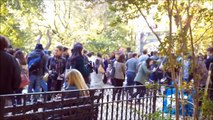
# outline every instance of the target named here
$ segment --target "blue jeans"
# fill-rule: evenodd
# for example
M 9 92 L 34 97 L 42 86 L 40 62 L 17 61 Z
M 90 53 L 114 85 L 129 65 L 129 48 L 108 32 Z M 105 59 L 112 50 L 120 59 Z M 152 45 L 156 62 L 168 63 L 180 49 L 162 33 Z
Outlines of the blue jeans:
M 30 79 L 30 83 L 28 89 L 28 93 L 32 93 L 33 91 L 36 92 L 40 92 L 41 81 L 41 77 L 39 76 L 34 75 L 30 75 L 29 77 Z
M 127 77 L 127 86 L 133 86 L 134 84 L 134 79 L 136 75 L 136 73 L 135 72 L 131 72 L 127 71 L 126 73 Z M 130 97 L 133 93 L 133 87 L 132 88 L 128 88 L 124 89 L 127 90 L 127 91 L 130 95 Z
M 127 86 L 131 86 L 134 85 L 134 79 L 136 75 L 136 73 L 134 72 L 129 72 L 127 71 L 126 75 L 127 73 Z
M 44 92 L 48 91 L 47 82 L 43 80 L 42 79 L 40 84 Z

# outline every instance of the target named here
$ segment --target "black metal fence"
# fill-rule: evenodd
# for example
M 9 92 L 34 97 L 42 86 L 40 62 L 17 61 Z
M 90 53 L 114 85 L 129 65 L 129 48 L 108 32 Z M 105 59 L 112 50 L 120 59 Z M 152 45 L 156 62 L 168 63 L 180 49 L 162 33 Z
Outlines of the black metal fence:
M 175 90 L 173 86 L 166 86 L 147 88 L 143 86 L 134 86 L 130 87 L 114 87 L 99 89 L 95 89 L 75 91 L 48 92 L 44 93 L 24 94 L 0 95 L 0 120 L 52 120 L 144 120 L 146 119 L 163 120 L 164 118 L 169 119 L 173 119 L 175 115 L 175 103 L 174 98 Z M 193 113 L 193 102 L 191 98 L 193 94 L 191 94 L 187 91 L 188 92 L 184 92 L 184 100 L 189 101 L 180 108 L 180 114 L 182 115 L 191 117 Z M 88 93 L 88 95 L 81 96 L 84 93 Z M 184 113 L 181 112 L 184 106 Z

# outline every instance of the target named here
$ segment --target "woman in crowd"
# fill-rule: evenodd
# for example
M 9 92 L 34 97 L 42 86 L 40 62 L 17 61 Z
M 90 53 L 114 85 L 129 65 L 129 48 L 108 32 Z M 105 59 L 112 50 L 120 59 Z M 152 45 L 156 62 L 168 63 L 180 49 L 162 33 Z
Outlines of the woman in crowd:
M 125 63 L 125 56 L 126 55 L 122 54 L 118 57 L 118 60 L 116 60 L 113 67 L 115 68 L 114 81 L 115 84 L 113 85 L 118 86 L 123 86 L 123 84 L 125 77 L 125 68 L 126 70 Z
M 68 59 L 66 68 L 69 69 L 74 69 L 72 68 L 79 70 L 82 75 L 84 79 L 87 84 L 90 84 L 90 81 L 89 76 L 92 71 L 92 67 L 91 63 L 90 63 L 85 66 L 83 52 L 83 48 L 82 44 L 78 43 L 76 43 L 73 48 L 71 52 L 72 52 L 72 54 L 70 58 Z
M 27 63 L 27 61 L 23 52 L 21 51 L 23 50 L 17 50 L 14 54 L 14 56 L 19 64 L 21 70 L 21 74 L 26 74 L 29 78 L 28 74 Z M 21 91 L 20 92 L 21 94 L 22 89 L 27 86 L 20 86 Z
M 75 69 L 72 69 L 66 74 L 67 86 L 63 89 L 68 90 L 87 90 L 88 88 L 88 86 L 86 84 L 82 75 L 79 71 Z M 81 92 L 80 95 L 87 96 L 89 95 L 89 93 L 85 91 L 83 92 Z M 69 97 L 73 97 L 78 96 L 79 92 L 77 93 L 76 91 L 76 94 L 68 95 L 66 96 Z
M 155 69 L 151 70 L 152 63 L 153 65 L 153 60 L 149 58 L 148 58 L 145 63 L 142 63 L 139 67 L 139 69 L 134 80 L 136 86 L 137 85 L 144 85 L 141 87 L 137 87 L 137 91 L 132 95 L 133 98 L 137 96 L 139 93 L 141 98 L 142 97 L 143 97 L 146 91 L 145 84 L 145 82 L 149 80 L 149 78 L 150 74 L 156 71 L 157 69 L 158 68 L 153 68 Z
M 104 67 L 104 63 L 101 61 L 103 61 L 102 59 L 102 55 L 98 53 L 96 58 L 95 61 L 91 61 L 94 63 L 93 69 L 94 67 L 94 71 L 91 73 L 91 82 L 90 87 L 93 88 L 102 88 L 104 85 L 103 80 L 105 72 Z
M 21 77 L 22 81 L 20 86 L 18 90 L 16 90 L 16 93 L 22 93 L 23 89 L 27 86 L 28 83 L 29 85 L 29 76 L 27 66 L 27 61 L 23 52 L 21 51 L 23 50 L 17 50 L 14 54 L 14 56 L 19 64 L 21 71 Z M 17 99 L 17 103 L 19 104 L 21 103 L 21 99 Z M 24 80 L 25 78 L 25 82 Z
M 125 65 L 125 55 L 123 54 L 122 53 L 119 57 L 118 55 L 118 59 L 114 62 L 113 66 L 115 70 L 114 73 L 115 71 L 114 75 L 114 79 L 113 80 L 114 86 L 119 87 L 123 86 L 123 84 L 125 77 L 125 68 L 126 70 Z M 118 98 L 119 100 L 121 91 L 119 89 L 115 89 L 113 96 L 113 99 L 116 99 L 114 98 L 116 93 L 118 93 Z

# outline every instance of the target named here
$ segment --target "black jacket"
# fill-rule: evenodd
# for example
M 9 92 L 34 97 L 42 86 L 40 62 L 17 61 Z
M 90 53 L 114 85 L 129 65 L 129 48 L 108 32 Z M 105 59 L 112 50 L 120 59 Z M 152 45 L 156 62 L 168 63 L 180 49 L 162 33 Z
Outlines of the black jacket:
M 210 56 L 205 62 L 207 70 L 209 70 L 210 64 L 211 63 L 213 63 L 213 56 Z
M 80 72 L 84 78 L 86 83 L 88 83 L 88 80 L 87 80 L 90 74 L 93 70 L 92 71 L 92 66 L 88 65 L 85 65 L 84 61 L 84 57 L 83 56 L 79 56 L 72 58 L 70 57 L 67 62 L 66 69 L 71 69 L 69 68 L 76 69 L 79 71 L 80 71 Z
M 12 93 L 19 88 L 21 81 L 20 73 L 21 74 L 20 68 L 15 58 L 9 54 L 4 51 L 0 51 L 0 95 L 5 94 L 10 94 Z

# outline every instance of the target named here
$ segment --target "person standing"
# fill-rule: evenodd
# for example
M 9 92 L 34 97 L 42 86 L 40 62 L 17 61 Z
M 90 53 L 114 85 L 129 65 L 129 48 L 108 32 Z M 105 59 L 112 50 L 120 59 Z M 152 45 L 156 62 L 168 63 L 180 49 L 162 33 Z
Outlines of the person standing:
M 157 51 L 153 51 L 151 57 L 149 57 L 155 61 L 157 61 L 159 59 L 158 54 L 158 52 Z
M 8 46 L 8 41 L 5 37 L 0 35 L 0 95 L 7 94 L 11 94 L 19 88 L 21 82 L 21 78 L 20 74 L 21 74 L 20 68 L 15 58 L 5 51 Z
M 212 64 L 213 62 L 213 47 L 211 47 L 207 49 L 207 58 L 205 62 L 207 70 L 209 70 L 211 62 Z
M 148 52 L 145 48 L 145 50 L 143 50 L 143 54 L 140 56 L 138 60 L 139 60 L 138 63 L 139 65 L 143 63 L 149 58 Z
M 48 85 L 48 91 L 60 91 L 64 82 L 64 78 L 65 74 L 64 76 L 66 65 L 66 60 L 62 55 L 63 51 L 63 47 L 61 46 L 57 46 L 54 51 L 54 56 L 49 59 L 48 62 L 47 67 L 49 70 L 49 78 L 47 83 Z
M 91 61 L 94 63 L 93 69 L 94 67 L 94 70 L 91 74 L 91 82 L 90 87 L 93 88 L 102 88 L 104 85 L 103 80 L 105 72 L 104 67 L 104 65 L 102 61 L 103 61 L 102 59 L 102 55 L 98 53 L 96 58 L 95 61 Z
M 146 91 L 145 84 L 146 81 L 148 81 L 150 74 L 156 71 L 157 69 L 158 68 L 153 68 L 155 69 L 151 70 L 152 63 L 153 65 L 153 60 L 149 58 L 148 58 L 145 63 L 143 63 L 141 64 L 134 80 L 135 81 L 135 85 L 144 85 L 140 87 L 135 88 L 138 90 L 132 95 L 133 98 L 137 96 L 139 93 L 141 98 L 142 97 L 143 97 Z
M 17 50 L 14 54 L 14 56 L 19 64 L 19 66 L 21 70 L 21 75 L 22 83 L 19 88 L 19 89 L 16 90 L 17 95 L 18 94 L 21 94 L 23 90 L 29 83 L 29 75 L 27 67 L 27 61 L 25 57 L 23 52 L 21 51 L 23 50 Z M 21 104 L 21 99 L 18 95 L 17 97 L 17 103 L 20 104 Z M 22 81 L 26 80 L 25 81 L 25 82 Z
M 125 77 L 125 69 L 126 71 L 125 62 L 125 55 L 123 54 L 122 53 L 114 63 L 113 66 L 115 70 L 114 77 L 114 83 L 113 85 L 117 87 L 122 87 L 123 85 L 123 84 Z M 120 98 L 121 90 L 119 89 L 114 89 L 113 98 L 114 101 L 115 97 L 116 92 L 118 95 L 118 99 Z
M 133 53 L 132 58 L 128 59 L 126 63 L 126 68 L 127 68 L 126 72 L 127 78 L 127 86 L 131 86 L 134 85 L 134 79 L 136 75 L 137 71 L 137 54 L 135 53 Z M 132 93 L 132 89 L 128 92 L 130 92 L 131 95 Z
M 66 60 L 67 61 L 69 57 L 68 47 L 67 49 L 67 47 L 63 47 L 63 56 Z
M 46 60 L 44 56 L 45 55 L 43 51 L 43 47 L 42 44 L 36 44 L 36 45 L 35 49 L 31 52 L 29 54 L 27 60 L 29 73 L 30 83 L 28 87 L 28 93 L 36 92 L 40 92 L 41 81 L 44 74 L 46 70 Z
M 207 58 L 205 62 L 207 70 L 210 71 L 211 71 L 211 74 L 210 77 L 211 75 L 210 80 L 211 85 L 210 83 L 209 88 L 210 89 L 213 89 L 213 47 L 211 47 L 207 49 Z M 210 99 L 213 100 L 213 91 L 211 90 L 210 90 L 209 95 Z
M 80 72 L 84 78 L 85 82 L 89 85 L 90 84 L 90 80 L 89 78 L 90 74 L 93 70 L 92 69 L 92 64 L 89 64 L 85 65 L 84 60 L 83 51 L 83 47 L 81 43 L 76 43 L 72 49 L 71 53 L 72 51 L 72 54 L 70 58 L 69 58 L 67 62 L 66 69 L 77 69 L 79 72 L 80 70 Z

